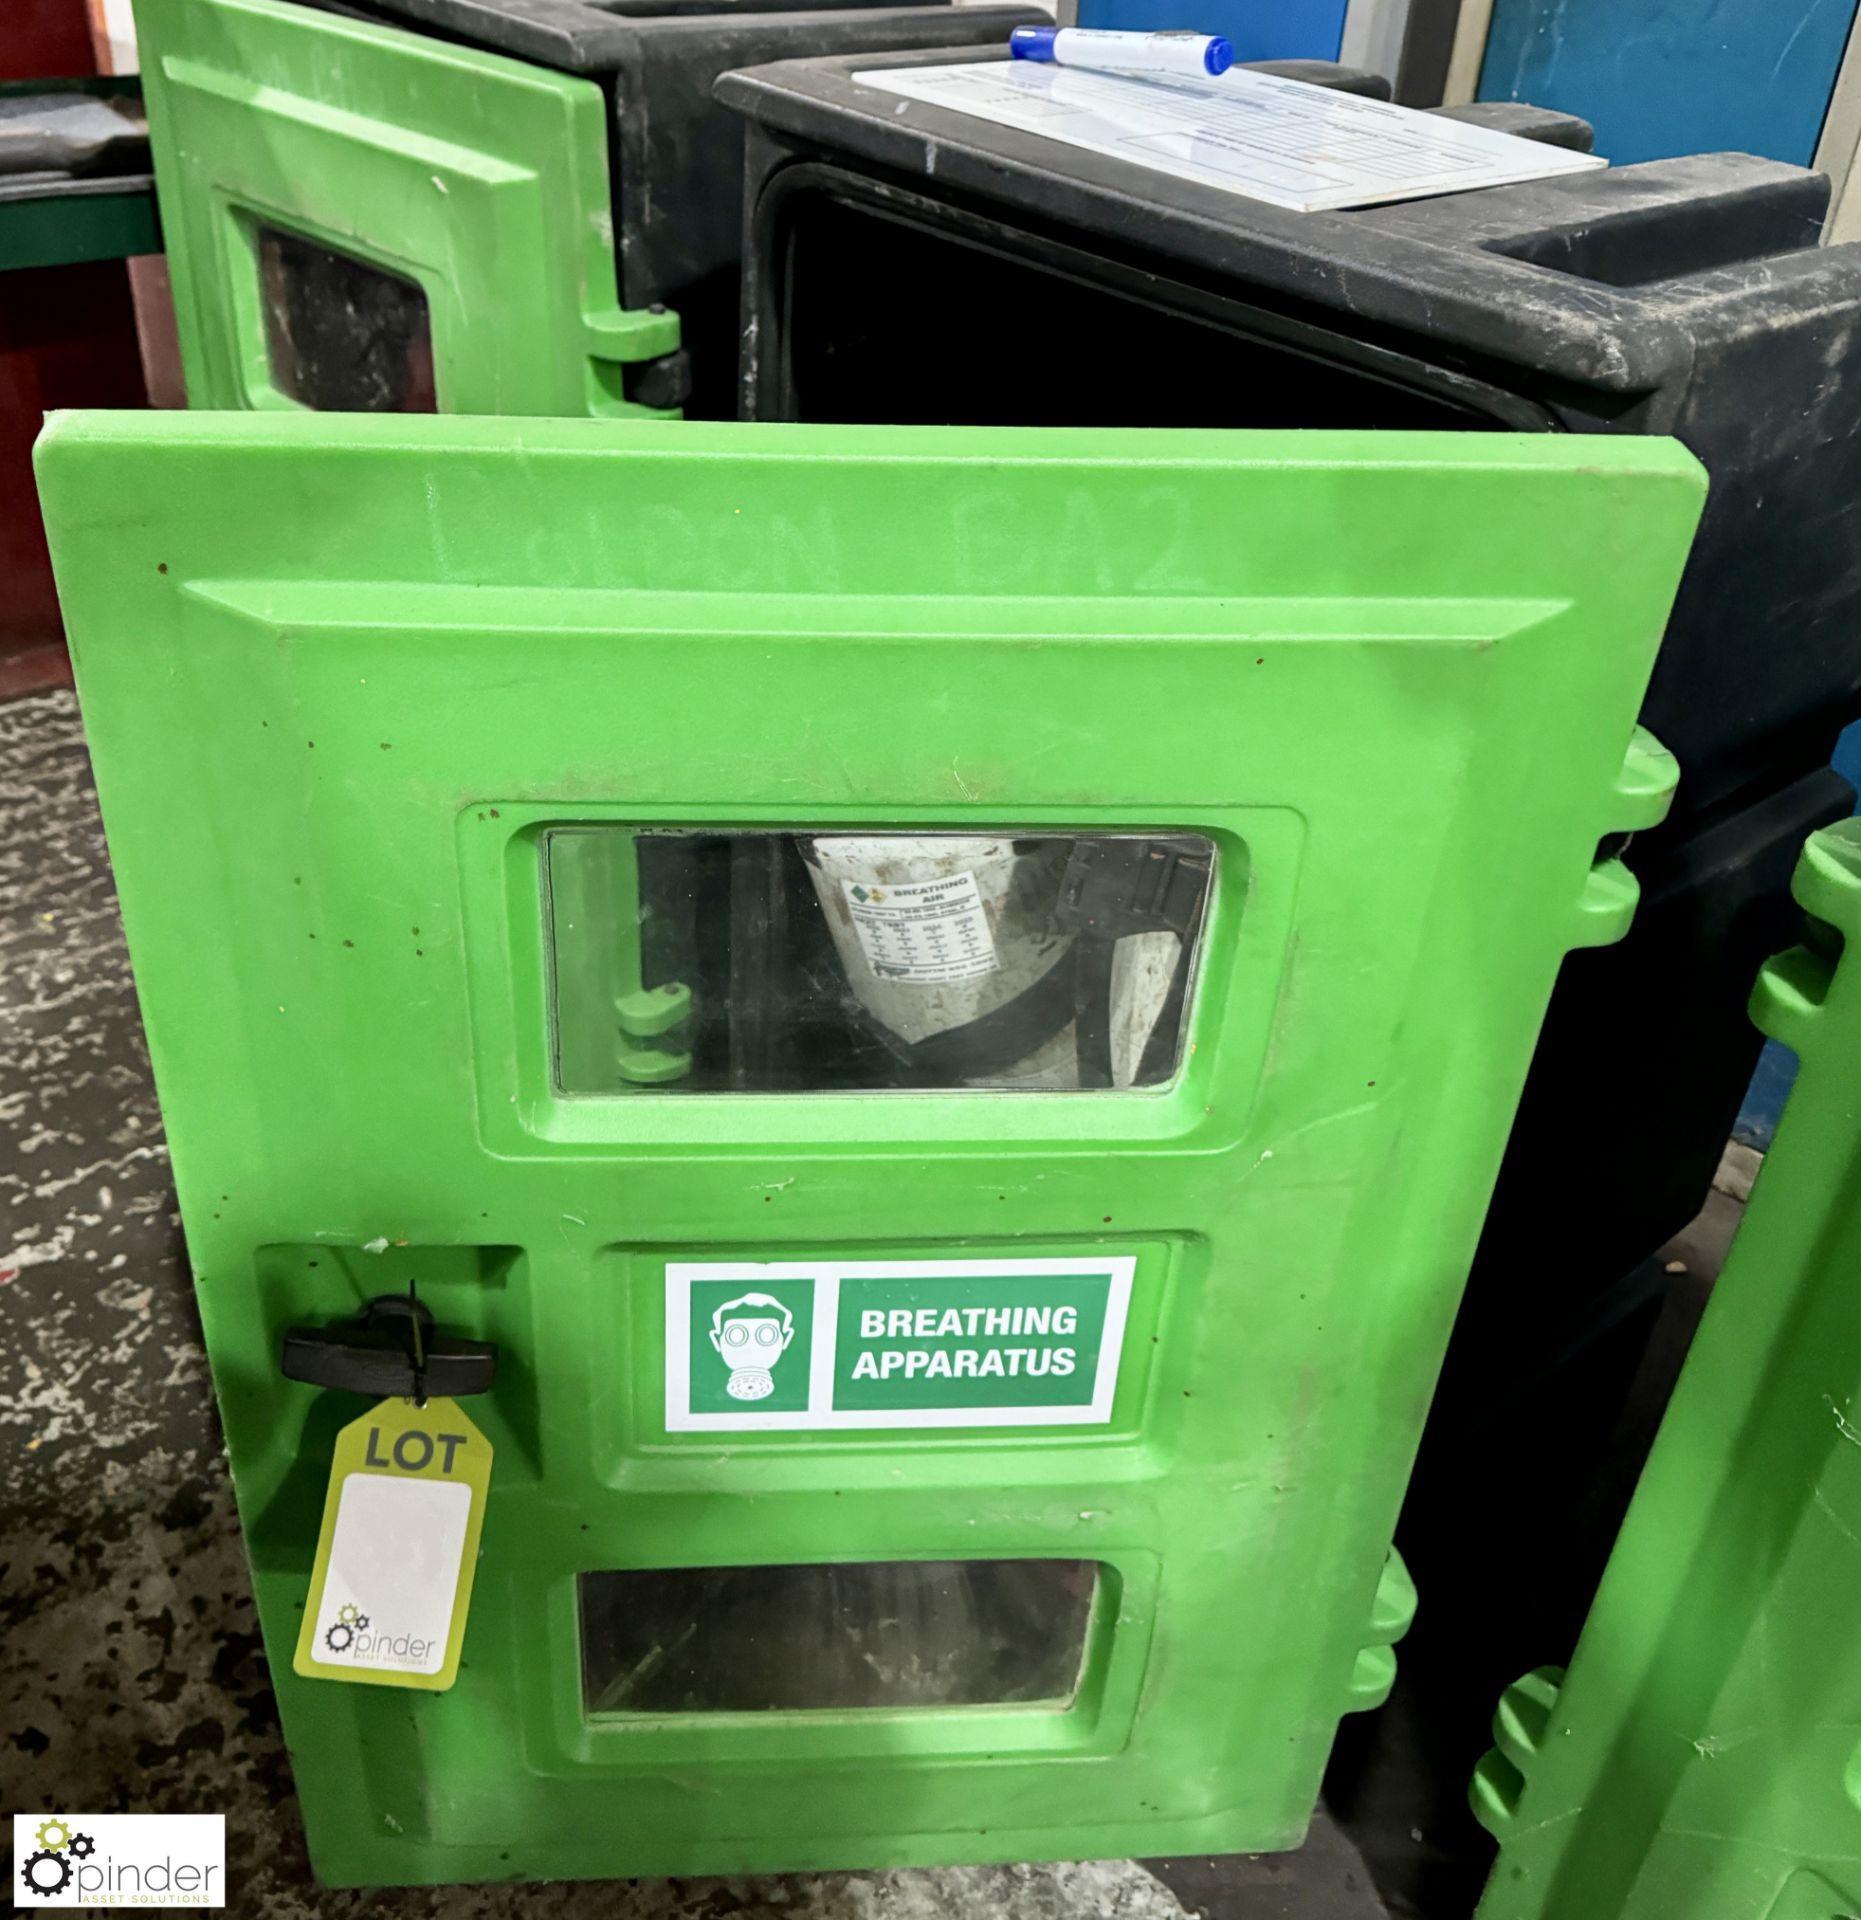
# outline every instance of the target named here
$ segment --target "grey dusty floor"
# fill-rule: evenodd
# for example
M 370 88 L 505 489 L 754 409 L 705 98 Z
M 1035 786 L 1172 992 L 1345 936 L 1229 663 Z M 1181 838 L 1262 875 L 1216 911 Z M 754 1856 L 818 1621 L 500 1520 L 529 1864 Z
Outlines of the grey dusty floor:
M 0 1812 L 225 1811 L 233 1911 L 247 1915 L 590 1915 L 717 1920 L 1062 1920 L 1370 1920 L 1383 1912 L 1349 1843 L 1322 1815 L 1304 1853 L 1273 1858 L 859 1875 L 333 1895 L 310 1886 L 296 1804 L 256 1626 L 172 1197 L 168 1171 L 74 699 L 52 692 L 0 704 L 0 1325 Z

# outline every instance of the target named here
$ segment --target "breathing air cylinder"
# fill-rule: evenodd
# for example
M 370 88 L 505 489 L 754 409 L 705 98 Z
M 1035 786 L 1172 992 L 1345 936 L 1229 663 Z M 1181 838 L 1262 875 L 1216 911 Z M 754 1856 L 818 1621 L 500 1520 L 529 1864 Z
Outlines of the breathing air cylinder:
M 902 1084 L 1055 1089 L 1141 1085 L 1166 1077 L 1174 1064 L 1175 1020 L 1163 1016 L 1181 1003 L 1211 869 L 1207 845 L 1129 836 L 1002 838 L 977 835 L 816 836 L 801 849 L 857 1009 L 899 1065 Z

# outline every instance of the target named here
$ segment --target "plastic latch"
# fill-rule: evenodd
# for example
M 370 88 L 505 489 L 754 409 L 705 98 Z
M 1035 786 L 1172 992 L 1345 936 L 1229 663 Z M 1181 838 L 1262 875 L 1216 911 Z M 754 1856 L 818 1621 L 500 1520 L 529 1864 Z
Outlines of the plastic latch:
M 1487 1831 L 1502 1840 L 1517 1813 L 1533 1761 L 1542 1747 L 1565 1675 L 1561 1668 L 1549 1667 L 1536 1670 L 1506 1690 L 1495 1713 L 1493 1728 L 1496 1745 L 1477 1764 L 1469 1789 L 1469 1804 L 1474 1816 Z
M 646 361 L 627 363 L 624 368 L 622 385 L 624 398 L 642 408 L 665 412 L 681 410 L 691 397 L 692 373 L 689 351 L 681 349 Z
M 623 994 L 614 1002 L 621 1032 L 636 1038 L 652 1038 L 663 1034 L 689 1017 L 692 1003 L 691 988 L 681 983 L 672 982 Z
M 1762 1033 L 1800 1055 L 1806 1050 L 1827 999 L 1836 969 L 1827 956 L 1809 945 L 1801 945 L 1774 956 L 1762 965 L 1749 1002 L 1749 1016 Z
M 1392 1547 L 1379 1578 L 1371 1615 L 1371 1635 L 1374 1640 L 1386 1644 L 1401 1639 L 1412 1626 L 1418 1603 L 1417 1588 L 1399 1552 Z
M 1615 943 L 1627 934 L 1639 902 L 1640 888 L 1635 876 L 1620 859 L 1612 858 L 1597 862 L 1590 870 L 1579 898 L 1577 922 L 1569 943 L 1575 948 L 1599 947 Z
M 692 1062 L 688 1049 L 644 1043 L 657 1042 L 687 1021 L 692 1009 L 692 991 L 686 984 L 671 982 L 654 987 L 637 989 L 618 996 L 614 1004 L 617 1024 L 624 1038 L 616 1057 L 620 1078 L 633 1085 L 664 1085 L 688 1075 Z
M 1344 1712 L 1359 1712 L 1372 1710 L 1384 1704 L 1392 1692 L 1397 1672 L 1397 1657 L 1392 1646 L 1363 1647 L 1356 1656 L 1348 1685 Z
M 661 307 L 644 310 L 616 310 L 584 317 L 589 412 L 596 417 L 677 418 L 689 391 L 689 360 L 682 348 L 679 316 Z
M 1611 833 L 1630 834 L 1654 827 L 1664 819 L 1670 809 L 1682 772 L 1675 757 L 1646 729 L 1636 725 L 1612 790 L 1608 828 Z
M 1525 1785 L 1523 1775 L 1497 1750 L 1489 1750 L 1476 1765 L 1469 1787 L 1468 1804 L 1473 1816 L 1483 1829 L 1503 1844 L 1517 1811 Z
M 1380 1573 L 1366 1632 L 1366 1642 L 1356 1654 L 1346 1690 L 1345 1712 L 1367 1711 L 1384 1704 L 1393 1688 L 1398 1661 L 1392 1644 L 1410 1629 L 1417 1606 L 1417 1589 L 1398 1551 L 1392 1547 Z
M 618 1055 L 617 1064 L 621 1077 L 630 1083 L 638 1085 L 662 1085 L 684 1078 L 690 1071 L 692 1062 L 690 1053 L 643 1048 L 623 1048 Z
M 613 309 L 584 317 L 588 356 L 594 360 L 622 364 L 657 359 L 675 353 L 682 347 L 680 316 L 663 307 L 644 309 Z
M 496 1345 L 438 1334 L 430 1310 L 419 1300 L 404 1295 L 385 1295 L 371 1301 L 353 1318 L 330 1326 L 289 1328 L 283 1334 L 280 1361 L 283 1377 L 300 1383 L 383 1398 L 460 1398 L 489 1391 L 496 1379 L 498 1352 Z
M 1577 924 L 1569 944 L 1576 948 L 1605 946 L 1625 937 L 1639 902 L 1639 885 L 1629 868 L 1616 856 L 1629 837 L 1661 823 L 1671 806 L 1681 773 L 1675 757 L 1645 728 L 1636 726 L 1611 789 L 1602 837 L 1607 853 L 1592 865 L 1578 903 Z
M 1497 1749 L 1522 1773 L 1526 1773 L 1542 1745 L 1565 1675 L 1561 1668 L 1538 1668 L 1505 1691 L 1493 1719 L 1493 1732 Z
M 1752 1020 L 1767 1036 L 1802 1054 L 1808 1045 L 1835 984 L 1838 968 L 1849 943 L 1861 941 L 1861 817 L 1838 822 L 1811 835 L 1804 848 L 1792 878 L 1792 893 L 1810 920 L 1810 936 L 1804 943 L 1772 958 L 1761 969 L 1749 1003 Z

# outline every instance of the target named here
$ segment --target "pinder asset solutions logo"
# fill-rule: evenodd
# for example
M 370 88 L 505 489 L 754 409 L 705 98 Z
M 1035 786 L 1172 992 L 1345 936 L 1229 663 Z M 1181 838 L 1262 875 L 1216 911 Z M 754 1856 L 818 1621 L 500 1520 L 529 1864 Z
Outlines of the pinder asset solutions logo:
M 324 1652 L 317 1657 L 325 1664 L 347 1661 L 359 1666 L 377 1664 L 394 1671 L 430 1671 L 444 1650 L 439 1641 L 409 1633 L 398 1633 L 382 1629 L 354 1602 L 340 1605 L 322 1636 Z
M 47 1906 L 221 1908 L 226 1906 L 223 1815 L 90 1815 L 14 1816 L 15 1907 Z

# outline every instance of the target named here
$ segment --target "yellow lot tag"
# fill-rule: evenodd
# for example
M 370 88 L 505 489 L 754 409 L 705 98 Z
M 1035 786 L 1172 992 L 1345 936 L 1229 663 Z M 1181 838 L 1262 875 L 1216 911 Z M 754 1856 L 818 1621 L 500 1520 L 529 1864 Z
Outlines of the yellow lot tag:
M 441 1691 L 456 1680 L 476 1565 L 492 1458 L 491 1444 L 451 1399 L 434 1398 L 421 1407 L 406 1399 L 386 1399 L 339 1433 L 294 1671 L 304 1677 Z

